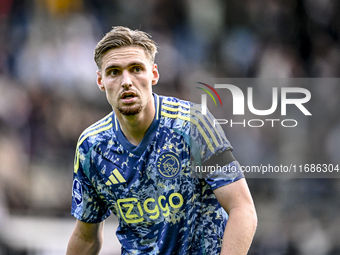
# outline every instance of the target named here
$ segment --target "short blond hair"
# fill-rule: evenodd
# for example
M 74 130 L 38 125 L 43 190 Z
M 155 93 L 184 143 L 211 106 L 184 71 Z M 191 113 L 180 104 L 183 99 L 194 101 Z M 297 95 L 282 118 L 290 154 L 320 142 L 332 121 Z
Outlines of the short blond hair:
M 129 28 L 121 26 L 114 26 L 111 31 L 108 32 L 98 43 L 95 49 L 94 54 L 94 59 L 99 69 L 101 69 L 102 60 L 103 56 L 108 50 L 125 46 L 134 46 L 134 45 L 143 47 L 146 53 L 149 57 L 153 64 L 155 60 L 155 56 L 157 52 L 157 44 L 153 41 L 148 33 L 138 30 L 132 30 Z

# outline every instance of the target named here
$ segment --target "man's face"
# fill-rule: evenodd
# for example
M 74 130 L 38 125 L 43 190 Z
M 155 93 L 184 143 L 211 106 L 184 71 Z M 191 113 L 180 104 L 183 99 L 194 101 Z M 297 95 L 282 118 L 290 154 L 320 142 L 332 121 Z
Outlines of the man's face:
M 112 49 L 105 53 L 102 60 L 101 70 L 97 72 L 97 83 L 100 89 L 106 92 L 107 99 L 115 111 L 118 110 L 121 114 L 129 116 L 138 114 L 149 104 L 153 105 L 152 96 L 152 85 L 157 84 L 159 76 L 156 64 L 151 63 L 151 61 L 148 57 L 143 48 L 138 46 L 125 46 L 118 48 Z

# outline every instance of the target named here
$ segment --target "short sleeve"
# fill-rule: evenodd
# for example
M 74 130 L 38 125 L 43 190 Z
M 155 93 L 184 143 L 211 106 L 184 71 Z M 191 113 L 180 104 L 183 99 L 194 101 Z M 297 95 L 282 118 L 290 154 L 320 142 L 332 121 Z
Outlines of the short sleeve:
M 76 153 L 74 165 L 73 181 L 72 190 L 72 203 L 71 214 L 76 218 L 81 221 L 91 223 L 95 223 L 100 222 L 106 219 L 111 213 L 111 212 L 107 207 L 104 201 L 100 197 L 96 191 L 90 179 L 91 177 L 88 170 L 90 162 L 89 161 L 90 151 L 84 154 L 84 149 L 81 147 L 76 149 Z M 83 170 L 87 168 L 87 171 Z
M 198 176 L 205 179 L 212 189 L 215 189 L 238 180 L 244 177 L 239 162 L 234 157 L 232 153 L 233 149 L 223 130 L 219 124 L 214 121 L 215 119 L 213 115 L 208 111 L 207 114 L 202 114 L 198 106 L 194 106 L 191 110 L 191 114 L 192 118 L 191 123 L 191 136 L 192 158 L 194 158 L 193 171 Z

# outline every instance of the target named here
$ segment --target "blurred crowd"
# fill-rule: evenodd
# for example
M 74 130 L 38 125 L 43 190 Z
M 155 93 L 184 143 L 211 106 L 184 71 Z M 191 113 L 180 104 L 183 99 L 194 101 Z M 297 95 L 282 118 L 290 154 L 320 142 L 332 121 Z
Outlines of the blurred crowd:
M 71 0 L 0 0 L 0 229 L 2 215 L 18 213 L 57 216 L 70 215 L 72 171 L 75 146 L 79 135 L 85 128 L 111 111 L 104 94 L 100 92 L 95 83 L 96 66 L 93 60 L 93 51 L 98 40 L 116 24 L 149 32 L 158 44 L 159 50 L 156 59 L 160 73 L 160 82 L 154 89 L 156 93 L 189 99 L 190 82 L 198 77 L 290 78 L 294 77 L 311 78 L 338 78 L 340 74 L 340 2 L 333 0 L 171 0 Z M 337 211 L 340 205 L 336 198 L 340 188 L 340 182 L 335 179 L 285 180 L 261 179 L 249 179 L 249 183 L 259 212 L 260 226 L 250 254 L 291 254 L 328 255 L 340 253 L 340 245 L 336 237 L 340 234 L 333 222 L 340 222 Z M 308 140 L 303 155 L 308 163 L 328 163 L 339 164 L 340 146 L 340 87 L 336 79 L 333 85 L 314 87 L 312 111 L 324 111 L 323 119 L 314 119 L 301 130 Z M 248 145 L 239 161 L 260 162 L 271 154 L 274 158 L 280 156 L 279 145 L 262 144 L 268 138 L 264 132 L 245 133 L 234 129 L 232 143 L 236 146 L 242 143 Z

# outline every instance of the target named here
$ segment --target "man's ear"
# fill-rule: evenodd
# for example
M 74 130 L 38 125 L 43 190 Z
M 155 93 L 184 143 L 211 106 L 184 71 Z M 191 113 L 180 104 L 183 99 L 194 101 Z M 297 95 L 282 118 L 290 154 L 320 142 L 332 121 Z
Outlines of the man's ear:
M 153 64 L 152 70 L 153 76 L 152 81 L 152 85 L 156 85 L 158 83 L 159 77 L 158 67 L 157 64 Z
M 102 82 L 102 75 L 100 70 L 98 70 L 96 71 L 97 75 L 97 84 L 100 90 L 104 92 L 105 92 L 105 88 Z

